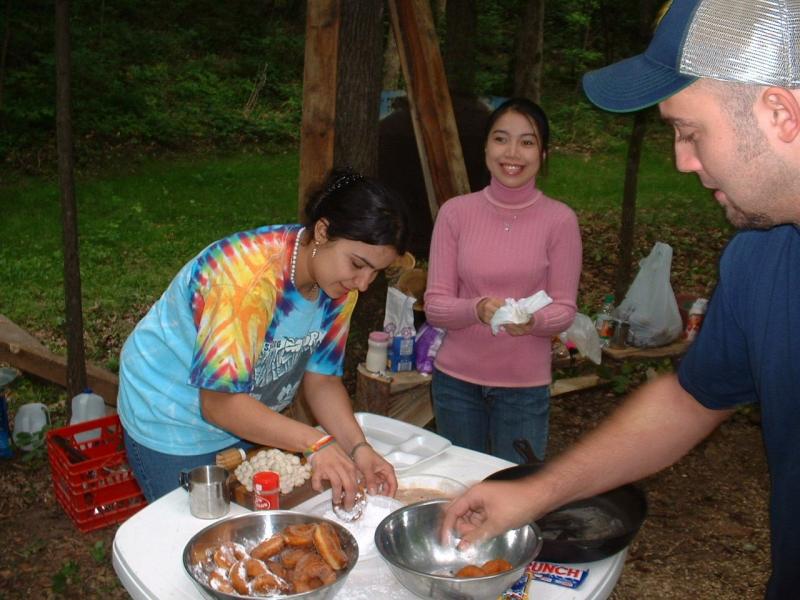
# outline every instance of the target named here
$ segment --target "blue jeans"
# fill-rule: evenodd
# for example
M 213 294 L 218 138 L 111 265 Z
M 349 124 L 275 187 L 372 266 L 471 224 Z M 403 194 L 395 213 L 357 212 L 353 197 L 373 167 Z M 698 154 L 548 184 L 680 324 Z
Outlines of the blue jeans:
M 211 453 L 186 456 L 173 455 L 161 453 L 150 449 L 138 443 L 124 431 L 124 436 L 127 459 L 137 481 L 148 502 L 152 502 L 180 486 L 180 472 L 184 470 L 190 470 L 198 466 L 215 464 L 217 451 Z M 239 447 L 246 450 L 252 447 L 250 443 L 242 441 L 230 447 Z
M 529 441 L 536 455 L 540 460 L 544 459 L 548 439 L 549 417 L 549 386 L 516 388 L 483 386 L 466 382 L 435 369 L 431 386 L 437 432 L 456 445 L 491 454 L 518 464 L 526 461 L 513 448 L 513 441 L 522 438 Z

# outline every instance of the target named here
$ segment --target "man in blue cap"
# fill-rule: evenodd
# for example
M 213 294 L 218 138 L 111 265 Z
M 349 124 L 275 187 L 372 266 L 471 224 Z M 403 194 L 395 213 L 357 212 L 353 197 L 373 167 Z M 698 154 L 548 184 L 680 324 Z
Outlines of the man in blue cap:
M 640 388 L 603 424 L 535 475 L 520 481 L 480 483 L 448 507 L 443 530 L 458 529 L 465 544 L 524 524 L 564 504 L 642 478 L 676 462 L 743 404 L 759 404 L 771 482 L 770 500 L 772 573 L 765 596 L 770 599 L 800 598 L 800 294 L 800 85 L 800 0 L 674 0 L 666 7 L 649 48 L 642 54 L 585 75 L 583 88 L 591 101 L 608 111 L 631 112 L 657 104 L 664 120 L 674 128 L 676 165 L 681 172 L 695 172 L 725 211 L 730 223 L 743 230 L 732 239 L 721 257 L 719 280 L 702 327 L 676 375 L 664 376 Z

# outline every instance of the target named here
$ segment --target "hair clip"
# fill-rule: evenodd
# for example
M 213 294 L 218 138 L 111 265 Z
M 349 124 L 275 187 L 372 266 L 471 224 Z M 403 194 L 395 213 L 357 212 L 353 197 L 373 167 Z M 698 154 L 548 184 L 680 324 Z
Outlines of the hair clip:
M 361 174 L 354 172 L 347 172 L 336 178 L 327 188 L 326 193 L 329 194 L 340 191 L 353 185 L 358 182 L 362 181 L 364 178 Z

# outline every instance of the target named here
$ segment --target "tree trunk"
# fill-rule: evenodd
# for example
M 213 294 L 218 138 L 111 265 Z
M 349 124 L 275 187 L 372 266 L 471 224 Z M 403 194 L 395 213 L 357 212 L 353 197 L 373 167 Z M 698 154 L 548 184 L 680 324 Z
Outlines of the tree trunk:
M 646 127 L 648 111 L 644 110 L 636 113 L 633 120 L 627 155 L 624 187 L 619 235 L 619 253 L 615 287 L 615 296 L 618 304 L 623 299 L 631 280 L 633 243 L 634 239 L 638 177 L 638 173 Z
M 377 176 L 378 164 L 379 116 L 381 85 L 381 64 L 383 57 L 383 42 L 382 29 L 383 3 L 372 0 L 350 0 L 342 3 L 339 49 L 334 151 L 334 165 L 338 167 L 350 167 L 365 175 Z
M 305 49 L 302 100 L 303 106 L 300 137 L 300 160 L 298 212 L 302 219 L 308 195 L 321 185 L 333 165 L 335 128 L 337 72 L 339 47 L 340 9 L 340 0 L 307 0 Z
M 446 42 L 444 48 L 443 59 L 449 88 L 452 96 L 474 96 L 474 86 L 476 55 L 476 48 L 475 43 L 477 27 L 477 16 L 475 4 L 475 0 L 448 0 L 446 7 Z
M 635 219 L 639 164 L 646 131 L 646 126 L 649 110 L 643 110 L 636 113 L 633 121 L 627 156 L 619 238 L 620 242 L 615 287 L 615 295 L 618 303 L 623 299 L 632 278 L 632 263 L 633 243 L 635 231 Z M 640 0 L 639 27 L 638 35 L 643 47 L 648 43 L 651 35 L 651 25 L 655 12 L 655 0 Z
M 3 34 L 2 47 L 0 50 L 0 112 L 2 111 L 5 74 L 6 72 L 7 55 L 11 34 L 10 21 L 12 0 L 6 0 L 5 9 L 5 25 Z
M 384 54 L 383 79 L 382 90 L 396 90 L 401 84 L 400 80 L 401 72 L 400 58 L 395 37 L 389 27 Z
M 67 345 L 67 391 L 70 398 L 86 388 L 87 381 L 84 349 L 77 213 L 74 185 L 74 151 L 71 112 L 71 71 L 69 15 L 69 0 L 55 0 L 55 27 L 57 136 L 59 190 L 61 199 L 64 253 L 64 279 Z M 67 403 L 67 418 L 71 417 L 71 406 Z
M 519 26 L 517 37 L 514 79 L 514 95 L 528 98 L 536 102 L 540 102 L 543 61 L 543 41 L 545 0 L 527 0 L 525 6 L 525 15 Z

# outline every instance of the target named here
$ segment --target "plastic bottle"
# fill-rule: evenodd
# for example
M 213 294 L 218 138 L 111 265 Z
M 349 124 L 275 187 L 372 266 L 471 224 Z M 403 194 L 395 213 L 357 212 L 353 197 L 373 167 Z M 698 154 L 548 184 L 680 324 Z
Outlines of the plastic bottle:
M 388 349 L 390 336 L 387 332 L 375 331 L 369 334 L 368 341 L 368 349 L 365 366 L 368 371 L 375 373 L 383 372 L 387 370 Z
M 280 477 L 277 472 L 269 471 L 261 471 L 254 474 L 253 478 L 254 510 L 279 510 Z
M 607 347 L 609 344 L 614 332 L 614 318 L 613 314 L 614 308 L 614 294 L 607 294 L 604 299 L 602 306 L 596 317 L 595 324 L 600 340 L 601 346 Z
M 18 408 L 15 415 L 13 433 L 12 437 L 15 443 L 19 447 L 26 452 L 33 450 L 33 444 L 20 444 L 18 437 L 20 434 L 25 433 L 32 435 L 40 435 L 45 426 L 50 423 L 49 411 L 46 405 L 39 403 L 26 403 Z
M 5 392 L 5 387 L 13 381 L 18 375 L 17 371 L 11 368 L 3 367 L 0 370 L 0 458 L 10 458 L 13 454 L 10 441 L 11 437 L 8 415 L 8 404 Z
M 686 340 L 691 341 L 695 339 L 700 328 L 707 308 L 707 299 L 701 298 L 697 298 L 693 304 L 688 314 L 685 336 Z
M 87 388 L 81 393 L 74 397 L 71 404 L 72 414 L 70 425 L 74 425 L 88 421 L 106 417 L 106 412 L 105 403 L 102 397 L 94 393 L 91 389 Z M 80 443 L 100 437 L 102 431 L 98 428 L 79 433 L 74 436 L 76 441 Z
M 10 441 L 8 415 L 8 407 L 6 398 L 2 390 L 0 388 L 0 458 L 10 458 L 12 455 L 12 451 Z

